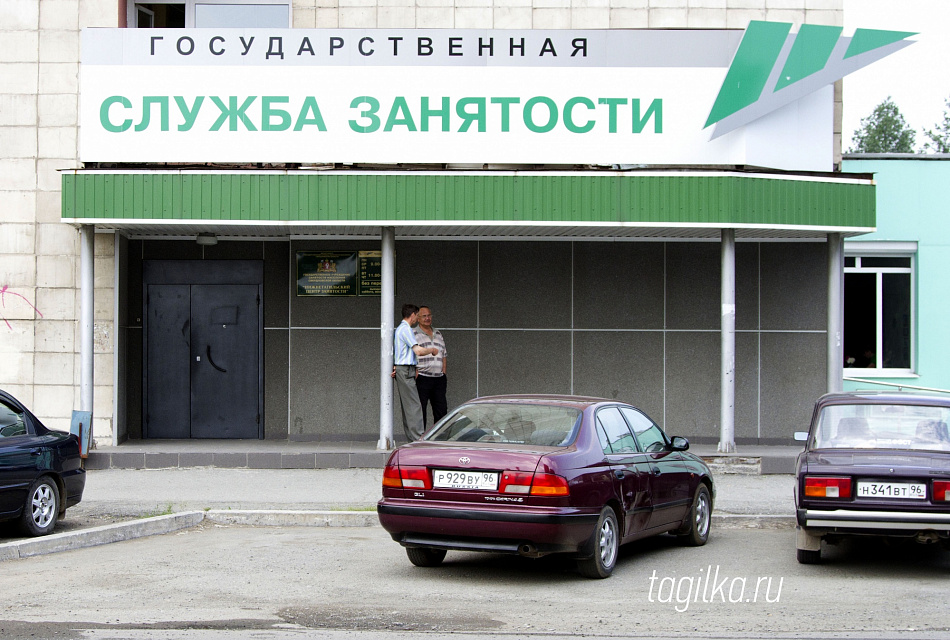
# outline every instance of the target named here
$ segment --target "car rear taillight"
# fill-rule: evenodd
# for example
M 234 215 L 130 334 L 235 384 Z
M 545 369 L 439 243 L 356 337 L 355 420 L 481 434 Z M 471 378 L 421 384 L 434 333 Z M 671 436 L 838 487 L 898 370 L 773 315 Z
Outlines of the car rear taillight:
M 933 480 L 933 501 L 950 501 L 950 481 L 943 481 Z
M 396 466 L 387 466 L 384 470 L 382 485 L 384 487 L 402 488 L 402 482 L 399 473 L 399 468 Z
M 527 494 L 545 496 L 569 496 L 569 488 L 566 478 L 552 474 L 506 471 L 502 473 L 502 477 L 499 487 L 499 492 L 504 493 Z
M 831 498 L 850 498 L 852 482 L 850 477 L 812 477 L 806 476 L 805 481 L 804 494 L 808 497 Z
M 425 489 L 431 489 L 432 487 L 430 476 L 427 467 L 399 466 L 390 465 L 384 469 L 383 479 L 382 483 L 383 487 Z
M 531 495 L 560 496 L 565 496 L 569 495 L 569 487 L 566 479 L 558 475 L 543 473 L 536 473 L 532 484 L 531 491 Z

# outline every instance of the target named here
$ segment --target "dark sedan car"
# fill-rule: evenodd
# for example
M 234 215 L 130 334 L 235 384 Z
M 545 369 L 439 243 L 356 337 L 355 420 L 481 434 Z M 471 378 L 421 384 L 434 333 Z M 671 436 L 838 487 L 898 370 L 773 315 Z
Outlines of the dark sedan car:
M 577 557 L 579 572 L 591 578 L 606 578 L 614 569 L 620 544 L 669 531 L 689 545 L 703 545 L 709 534 L 714 491 L 710 470 L 702 460 L 687 452 L 688 442 L 682 437 L 669 438 L 647 415 L 630 405 L 604 399 L 561 396 L 500 396 L 475 399 L 453 410 L 418 441 L 398 448 L 389 459 L 383 475 L 383 496 L 378 505 L 379 522 L 404 547 L 412 564 L 420 566 L 440 565 L 448 550 L 491 551 L 534 557 L 563 552 Z
M 798 526 L 797 543 L 797 561 L 808 564 L 817 563 L 821 560 L 821 542 L 833 543 L 843 536 L 866 535 L 911 538 L 918 542 L 950 544 L 950 455 L 950 398 L 901 393 L 869 393 L 831 394 L 823 396 L 816 403 L 804 451 L 798 458 L 795 496 Z
M 19 519 L 20 526 L 26 535 L 39 536 L 52 532 L 58 519 L 64 515 L 67 508 L 80 502 L 85 484 L 85 473 L 81 457 L 79 440 L 75 435 L 47 429 L 27 408 L 6 392 L 0 391 L 0 520 Z

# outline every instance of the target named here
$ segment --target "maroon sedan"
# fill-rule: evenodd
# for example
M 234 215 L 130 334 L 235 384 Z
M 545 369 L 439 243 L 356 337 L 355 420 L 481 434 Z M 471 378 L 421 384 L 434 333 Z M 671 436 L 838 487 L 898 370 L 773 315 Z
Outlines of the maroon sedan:
M 816 403 L 809 432 L 795 435 L 808 443 L 798 459 L 796 497 L 798 527 L 797 558 L 802 564 L 820 563 L 822 541 L 833 543 L 845 536 L 864 535 L 910 538 L 924 544 L 940 542 L 950 549 L 950 434 L 947 426 L 950 421 L 950 398 L 903 393 L 865 393 L 825 394 Z
M 708 538 L 714 493 L 711 471 L 701 459 L 687 452 L 688 442 L 682 437 L 669 438 L 646 414 L 627 404 L 597 398 L 531 395 L 481 397 L 458 407 L 426 433 L 422 440 L 399 447 L 390 457 L 383 475 L 383 496 L 377 505 L 381 525 L 406 549 L 410 561 L 417 566 L 437 566 L 449 550 L 486 551 L 537 557 L 553 553 L 567 553 L 576 557 L 581 574 L 594 578 L 608 578 L 616 563 L 620 544 L 669 531 L 689 545 L 703 545 Z

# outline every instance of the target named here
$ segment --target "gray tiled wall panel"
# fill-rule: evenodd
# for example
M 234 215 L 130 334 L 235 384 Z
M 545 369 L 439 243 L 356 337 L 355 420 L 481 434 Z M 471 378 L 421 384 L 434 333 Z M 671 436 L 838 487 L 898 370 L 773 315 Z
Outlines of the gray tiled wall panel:
M 825 360 L 826 356 L 826 334 L 822 332 L 809 334 L 797 333 L 762 333 L 762 437 L 790 439 L 794 431 L 807 430 L 815 400 L 826 390 Z
M 290 275 L 290 244 L 285 242 L 267 242 L 263 244 L 264 266 L 264 327 L 289 327 L 289 302 L 294 283 Z
M 827 325 L 827 245 L 822 243 L 762 243 L 762 330 L 825 330 Z
M 736 333 L 735 401 L 734 410 L 735 438 L 758 438 L 759 366 L 759 338 L 758 333 Z M 718 434 L 714 433 L 712 437 L 718 442 Z M 720 418 L 717 413 L 717 425 L 721 422 Z
M 479 393 L 483 395 L 530 393 L 542 393 L 565 394 L 570 392 L 570 333 L 557 331 L 486 331 L 481 333 L 480 344 Z
M 759 322 L 759 249 L 761 245 L 757 243 L 736 243 L 736 330 L 758 330 Z
M 286 439 L 288 434 L 288 411 L 287 400 L 289 388 L 289 354 L 288 349 L 289 333 L 288 329 L 265 329 L 264 334 L 264 415 L 263 413 L 265 439 Z
M 718 329 L 721 323 L 720 308 L 720 247 L 718 243 L 668 243 L 666 261 L 667 268 L 666 281 L 667 310 L 666 319 L 668 329 L 685 330 L 705 330 Z
M 663 421 L 663 332 L 625 332 L 613 331 L 609 332 L 576 332 L 574 339 L 574 390 L 576 394 L 610 398 L 631 403 L 644 411 L 660 425 Z
M 433 322 L 436 327 L 477 327 L 478 283 L 478 242 L 443 242 L 397 241 L 395 262 L 396 280 L 396 322 L 400 321 L 400 309 L 403 304 L 429 305 L 433 313 Z
M 569 328 L 571 321 L 571 243 L 537 242 L 481 242 L 480 246 L 479 267 L 480 271 L 479 288 L 480 326 L 496 328 L 522 327 L 527 328 Z
M 664 303 L 663 280 L 664 243 L 624 243 L 578 242 L 574 246 L 574 274 L 573 285 L 574 327 L 586 329 L 661 329 L 663 325 Z
M 671 435 L 681 435 L 691 439 L 718 433 L 720 421 L 720 335 L 716 332 L 672 332 L 667 334 L 666 345 L 666 387 L 667 393 L 665 430 Z
M 340 439 L 350 435 L 353 440 L 378 438 L 379 390 L 379 330 L 310 330 L 296 329 L 290 333 L 290 407 L 289 436 L 293 439 L 311 439 L 315 436 L 331 439 Z

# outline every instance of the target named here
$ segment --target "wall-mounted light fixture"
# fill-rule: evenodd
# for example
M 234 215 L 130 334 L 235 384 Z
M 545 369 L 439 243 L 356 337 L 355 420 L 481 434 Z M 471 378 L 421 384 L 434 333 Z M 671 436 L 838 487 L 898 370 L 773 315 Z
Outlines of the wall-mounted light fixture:
M 218 241 L 216 235 L 212 233 L 208 232 L 201 232 L 196 237 L 196 244 L 204 246 L 209 246 L 216 245 Z

